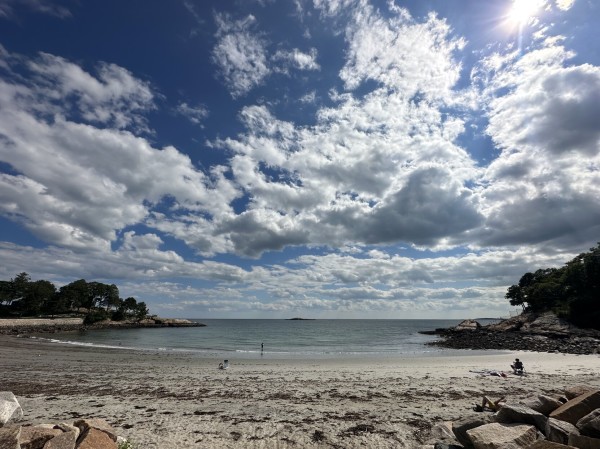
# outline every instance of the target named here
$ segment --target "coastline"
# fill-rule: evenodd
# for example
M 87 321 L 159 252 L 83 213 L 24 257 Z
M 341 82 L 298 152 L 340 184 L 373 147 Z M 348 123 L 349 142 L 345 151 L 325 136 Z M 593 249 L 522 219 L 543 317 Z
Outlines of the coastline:
M 238 448 L 267 447 L 421 447 L 432 424 L 464 416 L 485 395 L 516 400 L 539 394 L 559 395 L 564 387 L 583 383 L 600 389 L 600 356 L 571 355 L 508 351 L 500 354 L 451 357 L 325 360 L 303 359 L 231 359 L 229 370 L 217 370 L 219 360 L 182 354 L 70 346 L 41 340 L 0 335 L 0 348 L 2 389 L 14 391 L 25 412 L 23 423 L 37 424 L 81 417 L 105 418 L 125 437 L 145 448 L 175 447 Z M 471 371 L 488 369 L 507 372 L 514 357 L 523 359 L 529 376 L 481 376 Z
M 102 321 L 92 324 L 84 324 L 84 320 L 80 317 L 74 318 L 62 318 L 36 318 L 0 319 L 0 334 L 12 335 L 50 333 L 58 333 L 97 329 L 119 329 L 142 328 L 181 327 L 201 327 L 205 324 L 179 319 L 174 319 L 152 318 L 139 321 Z

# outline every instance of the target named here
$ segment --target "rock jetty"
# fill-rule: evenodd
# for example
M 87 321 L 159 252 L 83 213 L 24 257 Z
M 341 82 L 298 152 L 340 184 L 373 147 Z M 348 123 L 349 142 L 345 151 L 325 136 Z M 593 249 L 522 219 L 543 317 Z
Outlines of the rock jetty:
M 420 449 L 558 449 L 562 448 L 593 449 L 600 449 L 600 390 L 591 389 L 585 386 L 575 386 L 565 390 L 563 396 L 557 397 L 540 396 L 523 400 L 517 403 L 506 403 L 495 412 L 489 411 L 475 411 L 452 422 L 439 422 L 432 427 L 428 443 Z
M 83 318 L 56 318 L 32 319 L 28 318 L 18 319 L 0 319 L 0 334 L 6 334 L 13 335 L 39 333 L 53 333 L 97 329 L 120 328 L 148 328 L 171 327 L 196 327 L 205 326 L 205 324 L 182 319 L 177 319 L 153 317 L 138 321 L 112 321 L 108 320 L 102 321 L 89 325 L 84 324 Z
M 23 417 L 23 412 L 16 398 L 12 392 L 0 392 L 0 449 L 117 449 L 119 445 L 124 446 L 127 440 L 119 436 L 109 423 L 101 419 L 78 419 L 71 424 L 67 423 L 33 425 L 22 425 L 14 423 Z
M 426 334 L 440 335 L 441 339 L 427 344 L 431 345 L 457 349 L 487 349 L 565 353 L 576 354 L 600 354 L 600 331 L 588 329 L 581 329 L 559 318 L 551 312 L 543 314 L 523 314 L 491 325 L 483 326 L 473 320 L 466 320 L 453 328 L 422 332 Z

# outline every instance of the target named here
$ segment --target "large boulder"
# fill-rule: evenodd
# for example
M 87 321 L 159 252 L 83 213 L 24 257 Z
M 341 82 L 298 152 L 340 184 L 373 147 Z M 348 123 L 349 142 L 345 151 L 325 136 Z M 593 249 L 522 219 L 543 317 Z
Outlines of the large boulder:
M 600 407 L 600 391 L 592 391 L 576 397 L 565 403 L 551 413 L 550 417 L 569 422 L 574 425 L 582 418 L 596 409 Z
M 5 449 L 20 449 L 19 441 L 19 437 L 21 432 L 21 426 L 8 426 L 6 427 L 0 428 L 0 448 Z
M 75 449 L 76 447 L 78 432 L 73 431 L 69 431 L 60 434 L 47 442 L 43 449 Z
M 0 394 L 0 427 L 4 426 L 8 422 L 12 419 L 20 418 L 24 415 L 21 407 L 19 403 L 13 393 L 8 391 L 2 391 Z
M 573 424 L 553 418 L 548 418 L 547 425 L 544 434 L 549 441 L 555 442 L 563 444 L 568 444 L 570 434 L 574 433 L 579 435 L 579 430 Z
M 557 399 L 548 396 L 542 395 L 538 395 L 540 396 L 523 401 L 523 405 L 524 405 L 546 416 L 547 416 L 553 411 L 562 405 L 562 402 Z
M 600 439 L 598 439 L 582 435 L 571 434 L 569 440 L 569 445 L 573 446 L 579 449 L 600 449 Z
M 588 436 L 596 438 L 600 438 L 600 409 L 596 409 L 590 413 L 579 420 L 576 425 L 582 434 Z
M 431 430 L 430 435 L 432 439 L 439 440 L 446 440 L 455 438 L 452 428 L 452 422 L 442 422 L 434 425 Z
M 467 433 L 471 429 L 490 423 L 490 418 L 486 415 L 475 415 L 473 416 L 466 416 L 452 423 L 452 430 L 456 438 L 464 447 L 468 449 L 473 447 L 471 440 Z
M 63 433 L 62 430 L 39 426 L 31 427 L 33 426 L 22 426 L 19 442 L 21 449 L 43 449 L 46 442 Z
M 88 432 L 93 429 L 107 434 L 112 441 L 117 442 L 117 434 L 114 428 L 108 423 L 104 420 L 100 419 L 82 419 L 75 422 L 74 425 L 79 428 L 82 434 Z
M 549 312 L 541 315 L 529 322 L 524 323 L 520 330 L 522 332 L 540 335 L 569 336 L 574 326 L 568 322 L 558 317 L 553 312 Z
M 453 329 L 457 330 L 476 330 L 481 328 L 481 324 L 475 320 L 467 319 L 468 320 L 464 320 L 460 323 Z
M 575 385 L 577 386 L 572 386 L 565 389 L 564 394 L 565 397 L 569 400 L 570 400 L 589 392 L 596 391 L 597 389 L 589 386 L 587 385 Z
M 514 423 L 532 424 L 536 426 L 539 431 L 544 432 L 546 428 L 546 423 L 548 419 L 546 416 L 528 407 L 521 405 L 506 404 L 491 418 L 496 422 L 509 424 Z
M 512 424 L 492 423 L 468 430 L 467 433 L 472 442 L 474 449 L 521 449 L 537 440 L 537 431 L 535 426 L 524 424 Z
M 79 442 L 78 449 L 117 449 L 117 445 L 116 441 L 111 438 L 108 434 L 104 432 L 94 428 L 90 428 L 83 436 Z

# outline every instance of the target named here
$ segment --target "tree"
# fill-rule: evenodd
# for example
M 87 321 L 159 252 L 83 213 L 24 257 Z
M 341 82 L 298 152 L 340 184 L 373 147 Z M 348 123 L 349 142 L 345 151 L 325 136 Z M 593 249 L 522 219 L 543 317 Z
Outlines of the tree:
M 145 303 L 146 302 L 138 302 L 135 311 L 135 315 L 138 320 L 143 320 L 141 319 L 147 318 L 146 317 L 148 313 L 148 309 Z
M 56 287 L 50 281 L 44 280 L 39 280 L 34 282 L 29 282 L 24 295 L 20 301 L 20 310 L 27 315 L 37 315 L 42 312 L 46 305 L 56 293 Z
M 25 272 L 20 272 L 15 278 L 10 281 L 12 285 L 12 302 L 19 301 L 24 297 L 31 281 L 30 275 Z
M 61 287 L 58 294 L 64 302 L 66 310 L 77 310 L 81 307 L 85 307 L 89 309 L 90 299 L 90 294 L 87 282 L 83 279 L 80 279 L 71 283 Z
M 8 307 L 12 303 L 13 297 L 12 293 L 13 289 L 12 283 L 9 281 L 0 281 L 0 306 L 3 306 L 5 303 Z
M 505 296 L 509 300 L 511 305 L 521 305 L 526 311 L 541 312 L 551 310 L 579 326 L 600 329 L 600 242 L 595 248 L 591 248 L 589 252 L 580 254 L 560 268 L 552 268 L 540 269 L 532 273 L 527 273 L 522 276 L 518 284 L 509 287 Z

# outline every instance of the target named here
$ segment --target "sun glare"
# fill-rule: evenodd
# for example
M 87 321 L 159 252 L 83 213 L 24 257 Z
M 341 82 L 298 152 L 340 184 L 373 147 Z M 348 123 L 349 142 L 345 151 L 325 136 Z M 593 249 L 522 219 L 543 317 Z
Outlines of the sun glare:
M 508 15 L 511 22 L 515 23 L 519 25 L 524 25 L 541 9 L 543 1 L 539 0 L 513 0 L 513 3 Z

